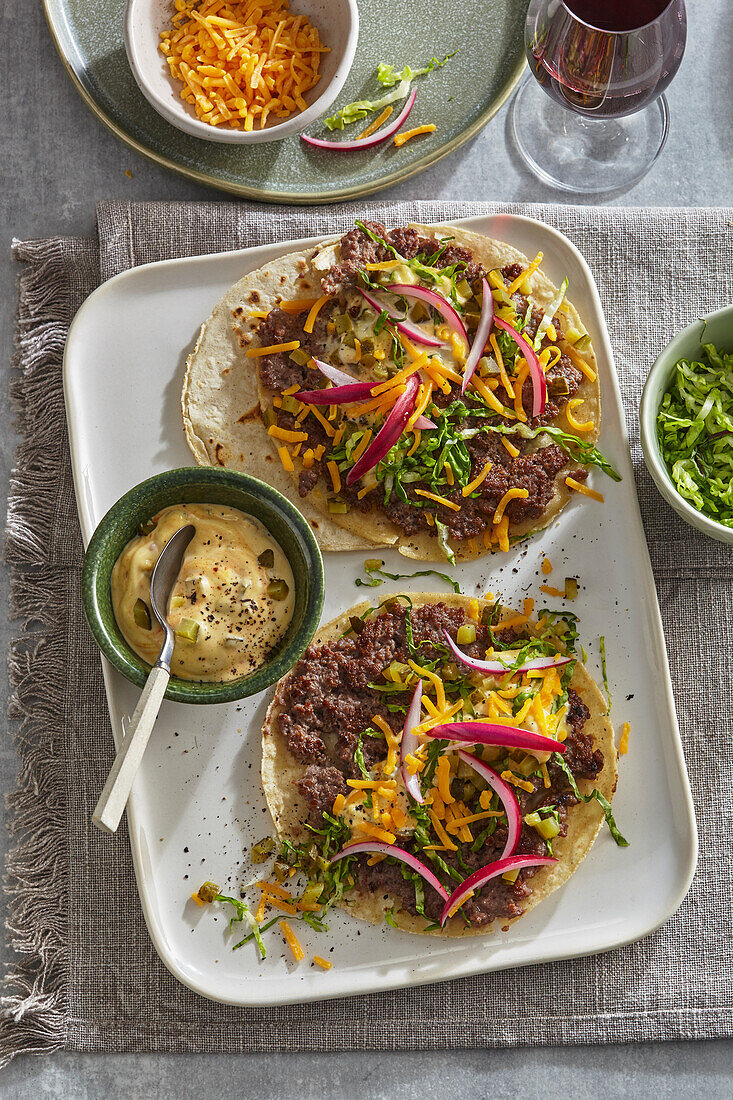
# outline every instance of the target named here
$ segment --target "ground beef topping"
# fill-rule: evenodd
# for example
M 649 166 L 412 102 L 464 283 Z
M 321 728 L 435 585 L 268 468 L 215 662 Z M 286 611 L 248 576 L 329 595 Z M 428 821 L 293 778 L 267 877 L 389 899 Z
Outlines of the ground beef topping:
M 308 822 L 315 828 L 323 828 L 323 814 L 331 815 L 336 797 L 352 793 L 347 780 L 363 777 L 357 754 L 368 772 L 388 754 L 384 738 L 364 735 L 377 714 L 397 733 L 401 730 L 408 698 L 404 693 L 384 695 L 374 685 L 385 684 L 384 669 L 396 662 L 404 666 L 414 653 L 423 667 L 437 661 L 438 672 L 446 658 L 444 631 L 456 640 L 459 628 L 467 622 L 463 608 L 437 603 L 409 609 L 399 599 L 359 622 L 359 629 L 322 645 L 312 645 L 278 689 L 279 730 L 295 758 L 307 766 L 295 785 L 308 806 Z M 568 811 L 577 801 L 563 769 L 550 758 L 544 775 L 531 773 L 516 790 L 523 817 L 543 809 L 555 815 L 559 836 L 566 835 Z M 474 927 L 521 915 L 532 888 L 533 869 L 523 869 L 512 884 L 502 879 L 493 880 L 462 908 L 463 916 Z M 594 779 L 603 768 L 603 755 L 583 729 L 591 713 L 576 689 L 569 688 L 565 697 L 567 735 L 564 762 L 577 781 Z M 414 884 L 398 864 L 387 860 L 372 865 L 361 857 L 353 868 L 357 889 L 379 896 L 415 915 L 418 911 Z M 443 864 L 432 867 L 450 891 L 457 885 L 451 871 L 462 878 L 501 857 L 506 839 L 506 825 L 499 821 L 480 843 L 460 841 L 456 852 L 440 851 Z M 492 635 L 490 625 L 479 621 L 474 642 L 461 647 L 472 656 L 483 655 L 489 643 L 513 649 L 524 635 L 514 627 Z M 524 825 L 517 853 L 547 855 L 548 844 L 534 828 Z M 455 776 L 451 791 L 473 814 L 480 809 L 478 788 Z M 424 889 L 424 916 L 429 920 L 438 919 L 443 903 L 436 891 Z M 425 861 L 427 856 L 410 827 L 396 842 Z M 385 701 L 401 703 L 401 709 L 390 709 Z
M 426 504 L 422 491 L 437 491 L 424 477 L 403 485 L 404 494 L 395 492 L 388 498 L 382 481 L 365 492 L 361 481 L 349 487 L 342 473 L 338 500 L 350 510 L 367 514 L 376 508 L 409 537 L 424 533 L 433 538 L 439 535 L 435 520 L 444 526 L 453 544 L 494 534 L 494 513 L 509 488 L 526 489 L 526 498 L 513 498 L 504 511 L 513 530 L 523 524 L 530 526 L 540 522 L 555 494 L 558 483 L 569 474 L 581 481 L 588 475 L 584 469 L 572 469 L 567 453 L 554 441 L 527 439 L 516 433 L 509 438 L 520 454 L 514 455 L 503 445 L 495 427 L 516 427 L 516 420 L 469 414 L 460 426 L 478 432 L 465 443 L 471 460 L 468 482 L 477 479 L 489 462 L 491 470 L 474 492 L 464 499 L 461 485 L 440 487 L 437 494 L 451 503 Z M 339 260 L 326 274 L 322 283 L 324 294 L 335 296 L 319 311 L 312 335 L 303 331 L 304 314 L 290 314 L 276 307 L 259 325 L 258 336 L 262 346 L 300 340 L 300 350 L 311 356 L 322 355 L 332 317 L 346 308 L 358 311 L 358 307 L 344 305 L 365 265 L 393 259 L 389 245 L 408 261 L 418 257 L 440 268 L 461 264 L 460 275 L 473 285 L 486 272 L 467 248 L 422 235 L 415 228 L 399 227 L 389 231 L 381 222 L 364 222 L 377 241 L 357 226 L 341 238 Z M 300 423 L 283 407 L 272 410 L 278 426 L 289 430 L 305 428 L 308 432 L 309 466 L 299 471 L 298 491 L 303 499 L 320 483 L 331 492 L 332 481 L 328 466 L 331 456 L 333 435 L 314 414 Z M 552 424 L 577 392 L 584 376 L 565 353 L 547 372 L 547 402 L 541 417 L 532 418 L 533 390 L 529 377 L 522 386 L 521 401 L 530 430 Z M 296 385 L 307 390 L 324 386 L 321 373 L 293 360 L 287 351 L 261 357 L 259 369 L 262 385 L 278 394 Z M 518 317 L 526 319 L 524 332 L 533 339 L 543 315 L 518 291 L 511 297 Z M 443 409 L 461 397 L 459 384 L 451 384 L 448 394 L 434 388 L 432 400 Z M 500 269 L 507 287 L 524 269 L 516 262 Z M 468 322 L 470 337 L 476 321 Z M 551 342 L 545 337 L 543 347 Z
M 356 282 L 359 272 L 363 270 L 366 264 L 382 262 L 393 259 L 393 253 L 383 244 L 375 242 L 361 229 L 357 227 L 341 237 L 339 262 L 330 269 L 322 281 L 323 294 L 335 294 Z M 368 221 L 363 223 L 376 236 L 380 237 L 407 261 L 420 256 L 427 261 L 444 247 L 438 240 L 422 236 L 416 229 L 408 227 L 400 227 L 388 232 L 382 223 Z M 463 274 L 470 282 L 486 273 L 483 267 L 475 262 L 469 249 L 448 243 L 432 265 L 442 269 L 457 263 L 464 264 Z

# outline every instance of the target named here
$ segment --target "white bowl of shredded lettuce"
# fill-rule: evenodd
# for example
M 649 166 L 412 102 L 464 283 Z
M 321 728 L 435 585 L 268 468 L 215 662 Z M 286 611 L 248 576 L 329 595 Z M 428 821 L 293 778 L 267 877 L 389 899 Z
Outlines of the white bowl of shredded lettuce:
M 640 408 L 641 441 L 646 465 L 660 492 L 680 516 L 692 526 L 718 541 L 733 543 L 733 305 L 702 317 L 676 335 L 652 366 L 644 388 Z

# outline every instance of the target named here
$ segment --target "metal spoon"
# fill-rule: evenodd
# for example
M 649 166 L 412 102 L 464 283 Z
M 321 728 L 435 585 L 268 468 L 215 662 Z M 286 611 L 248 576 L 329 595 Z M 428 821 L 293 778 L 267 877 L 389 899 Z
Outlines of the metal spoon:
M 167 620 L 167 608 L 171 591 L 180 571 L 184 553 L 195 533 L 195 527 L 189 524 L 178 530 L 166 544 L 154 568 L 151 579 L 150 602 L 153 613 L 164 631 L 165 638 L 157 660 L 150 673 L 129 724 L 125 739 L 119 750 L 93 814 L 92 821 L 101 831 L 111 833 L 116 832 L 161 705 L 171 673 L 170 663 L 172 659 L 175 641 L 173 630 Z

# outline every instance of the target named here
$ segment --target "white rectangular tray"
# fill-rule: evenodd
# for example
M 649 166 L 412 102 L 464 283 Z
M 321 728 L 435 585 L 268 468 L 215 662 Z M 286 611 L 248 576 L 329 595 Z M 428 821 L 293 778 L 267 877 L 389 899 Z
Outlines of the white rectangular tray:
M 165 702 L 128 806 L 131 846 L 142 906 L 152 940 L 164 963 L 180 981 L 206 997 L 239 1005 L 271 1005 L 368 992 L 608 950 L 646 935 L 670 917 L 687 893 L 696 864 L 697 838 L 689 785 L 678 731 L 660 615 L 635 490 L 623 410 L 607 331 L 594 280 L 582 257 L 568 239 L 542 223 L 510 215 L 467 220 L 466 227 L 508 241 L 531 256 L 543 249 L 545 270 L 556 283 L 569 276 L 571 296 L 594 339 L 602 382 L 603 416 L 601 448 L 624 477 L 618 485 L 594 470 L 590 481 L 605 494 L 605 506 L 578 496 L 552 525 L 514 554 L 489 556 L 455 571 L 464 592 L 473 595 L 492 590 L 517 607 L 526 595 L 546 606 L 539 563 L 546 554 L 554 566 L 550 584 L 569 574 L 580 577 L 580 594 L 571 609 L 578 614 L 591 669 L 600 677 L 599 638 L 605 634 L 614 724 L 631 721 L 630 754 L 622 759 L 614 814 L 631 847 L 619 849 L 604 827 L 590 855 L 569 883 L 505 934 L 448 941 L 377 928 L 337 912 L 330 913 L 328 934 L 298 925 L 307 960 L 296 967 L 276 931 L 267 934 L 268 957 L 262 962 L 252 944 L 232 953 L 225 912 L 197 908 L 188 895 L 207 879 L 233 892 L 253 875 L 246 855 L 253 842 L 272 832 L 259 781 L 259 732 L 269 693 L 238 704 L 198 707 Z M 201 323 L 224 292 L 248 270 L 315 242 L 301 240 L 222 254 L 162 262 L 133 269 L 105 283 L 83 304 L 69 332 L 64 363 L 64 383 L 76 493 L 85 543 L 106 510 L 129 488 L 156 472 L 192 463 L 181 426 L 180 395 L 185 363 Z M 354 584 L 365 554 L 325 554 L 326 584 L 325 621 L 365 596 Z M 114 737 L 119 743 L 122 717 L 132 712 L 138 691 L 105 663 L 104 676 Z M 410 572 L 409 564 L 395 552 L 380 552 L 392 572 Z M 374 596 L 424 586 L 423 582 L 386 583 Z M 334 963 L 328 973 L 307 964 L 315 953 Z

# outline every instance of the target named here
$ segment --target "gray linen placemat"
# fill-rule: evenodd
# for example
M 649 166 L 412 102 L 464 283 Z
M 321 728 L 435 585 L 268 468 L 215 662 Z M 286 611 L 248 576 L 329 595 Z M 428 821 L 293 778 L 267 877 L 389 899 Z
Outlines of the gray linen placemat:
M 0 1061 L 22 1052 L 60 1049 L 194 1051 L 397 1049 L 718 1037 L 733 1034 L 733 959 L 731 955 L 731 755 L 733 702 L 727 669 L 733 649 L 733 557 L 729 549 L 694 533 L 659 499 L 640 458 L 635 419 L 640 390 L 650 364 L 675 330 L 733 298 L 733 210 L 637 210 L 443 203 L 370 204 L 296 211 L 234 204 L 102 204 L 98 210 L 99 241 L 60 238 L 15 243 L 15 256 L 26 263 L 20 282 L 18 369 L 13 387 L 22 438 L 11 486 L 6 553 L 12 572 L 12 599 L 22 630 L 11 654 L 12 704 L 21 767 L 17 788 L 9 797 L 14 845 L 6 867 L 10 939 L 21 956 L 6 978 L 0 1023 Z M 81 546 L 72 487 L 60 374 L 65 333 L 77 307 L 100 281 L 139 263 L 346 229 L 357 215 L 402 224 L 405 220 L 440 221 L 499 210 L 529 214 L 563 230 L 585 254 L 598 283 L 616 355 L 632 441 L 638 487 L 663 614 L 677 704 L 701 833 L 700 869 L 682 909 L 662 928 L 638 943 L 603 955 L 345 1000 L 267 1009 L 242 1009 L 210 1003 L 177 984 L 156 956 L 142 920 L 125 836 L 112 845 L 90 827 L 90 814 L 109 765 L 112 748 L 98 656 L 84 623 L 79 600 Z

